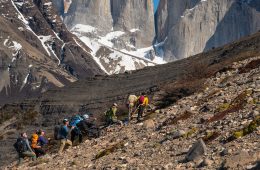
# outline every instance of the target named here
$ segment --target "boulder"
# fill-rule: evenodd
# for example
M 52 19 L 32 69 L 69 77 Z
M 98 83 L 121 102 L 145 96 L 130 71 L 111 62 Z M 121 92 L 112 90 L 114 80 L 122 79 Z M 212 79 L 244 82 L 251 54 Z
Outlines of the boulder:
M 223 168 L 228 169 L 234 169 L 239 166 L 244 166 L 250 163 L 255 161 L 255 160 L 252 156 L 251 157 L 247 151 L 242 151 L 233 156 L 228 158 L 224 161 Z
M 186 160 L 188 161 L 192 161 L 202 156 L 206 153 L 207 148 L 203 140 L 201 139 L 200 139 L 195 143 L 193 145 L 188 152 L 186 156 Z
M 155 125 L 154 121 L 150 119 L 151 120 L 147 120 L 143 123 L 143 127 L 147 129 L 155 129 Z

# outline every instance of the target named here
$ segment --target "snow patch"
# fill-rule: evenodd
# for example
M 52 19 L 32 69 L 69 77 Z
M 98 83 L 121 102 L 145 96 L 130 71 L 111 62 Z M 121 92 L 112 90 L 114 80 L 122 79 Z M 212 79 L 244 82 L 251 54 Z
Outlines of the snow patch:
M 30 74 L 31 73 L 28 73 L 25 78 L 23 82 L 23 84 L 26 84 L 28 82 L 28 78 Z
M 51 35 L 47 36 L 37 36 L 39 40 L 40 40 L 42 45 L 49 56 L 51 56 L 50 52 L 49 52 L 48 48 L 45 44 L 45 42 L 49 41 L 51 39 Z
M 132 33 L 139 31 L 140 31 L 140 29 L 134 28 L 129 31 Z
M 15 41 L 9 41 L 9 37 L 6 39 L 5 40 L 3 44 L 5 46 L 9 48 L 10 49 L 12 49 L 13 53 L 13 54 L 11 55 L 16 56 L 22 48 L 22 45 L 19 43 Z
M 91 33 L 96 32 L 96 28 L 92 26 L 89 25 L 77 24 L 71 29 L 72 32 L 87 33 Z
M 46 6 L 51 6 L 52 4 L 52 2 L 47 2 L 43 4 Z
M 101 37 L 100 38 L 98 41 L 100 43 L 112 48 L 113 46 L 113 42 L 112 44 L 111 40 L 116 39 L 121 36 L 125 34 L 125 32 L 119 31 L 113 31 L 115 32 L 111 32 L 106 35 L 107 36 Z
M 11 62 L 13 63 L 16 59 L 17 58 L 13 57 Z

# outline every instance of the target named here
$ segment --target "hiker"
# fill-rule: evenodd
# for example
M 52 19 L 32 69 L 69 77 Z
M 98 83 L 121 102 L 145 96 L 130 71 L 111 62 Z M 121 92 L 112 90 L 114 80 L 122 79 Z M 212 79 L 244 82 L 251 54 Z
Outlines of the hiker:
M 143 115 L 144 111 L 146 107 L 147 106 L 148 106 L 149 99 L 148 98 L 143 92 L 140 97 L 139 95 L 138 102 L 138 106 L 137 111 L 138 109 L 138 114 L 137 121 L 140 121 Z
M 49 142 L 50 138 L 46 139 L 45 136 L 45 131 L 41 130 L 39 130 L 38 133 L 39 136 L 38 141 L 39 145 L 42 147 L 46 146 Z
M 82 143 L 83 137 L 81 131 L 77 125 L 76 126 L 72 126 L 74 127 L 71 131 L 71 140 L 74 145 L 75 140 L 78 138 L 79 143 Z
M 37 133 L 38 132 L 36 132 L 32 134 L 31 141 L 31 147 L 34 151 L 36 155 L 37 158 L 43 155 L 45 155 L 45 153 L 41 146 L 39 145 L 38 141 L 39 137 Z
M 132 116 L 133 111 L 136 105 L 138 98 L 136 95 L 129 95 L 127 103 L 128 109 L 129 110 L 128 115 L 128 121 L 130 121 Z
M 82 135 L 81 131 L 78 127 L 79 122 L 83 120 L 84 119 L 80 116 L 76 114 L 71 118 L 71 120 L 69 124 L 72 128 L 73 127 L 71 131 L 71 140 L 74 145 L 74 142 L 77 138 L 80 144 L 81 142 L 82 144 Z
M 118 120 L 116 114 L 118 105 L 115 103 L 114 103 L 110 109 L 105 112 L 106 120 L 106 122 L 108 126 L 114 124 L 118 124 L 123 125 L 122 121 Z
M 80 130 L 82 134 L 83 136 L 83 134 L 90 138 L 96 138 L 100 136 L 100 130 L 98 126 L 96 124 L 96 118 L 93 117 L 93 114 L 85 114 L 82 116 L 83 120 L 78 123 L 77 126 Z
M 60 130 L 59 133 L 60 147 L 58 152 L 60 155 L 63 151 L 63 150 L 66 145 L 69 145 L 70 148 L 72 146 L 72 142 L 68 139 L 69 130 L 68 125 L 69 125 L 69 121 L 68 119 L 64 119 L 63 121 L 63 125 Z
M 20 134 L 20 137 L 19 137 L 14 145 L 15 148 L 18 153 L 19 161 L 18 160 L 18 165 L 20 165 L 25 157 L 30 157 L 34 162 L 36 159 L 36 155 L 33 151 L 29 144 L 28 138 L 26 133 L 24 132 Z

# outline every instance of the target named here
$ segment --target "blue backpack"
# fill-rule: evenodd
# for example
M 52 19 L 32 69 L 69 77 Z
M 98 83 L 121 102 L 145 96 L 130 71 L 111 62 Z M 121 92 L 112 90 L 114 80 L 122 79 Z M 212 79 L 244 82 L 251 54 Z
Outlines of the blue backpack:
M 71 126 L 75 126 L 82 120 L 84 119 L 80 116 L 78 115 L 77 115 L 73 117 L 72 117 L 69 125 Z

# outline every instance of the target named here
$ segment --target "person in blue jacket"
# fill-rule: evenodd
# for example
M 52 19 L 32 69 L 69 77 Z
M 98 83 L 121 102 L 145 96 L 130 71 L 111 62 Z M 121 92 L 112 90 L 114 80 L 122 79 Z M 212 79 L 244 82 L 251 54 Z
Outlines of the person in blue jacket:
M 62 153 L 65 146 L 68 145 L 69 145 L 70 148 L 72 146 L 72 142 L 68 139 L 68 136 L 70 131 L 68 127 L 69 123 L 69 120 L 68 119 L 64 119 L 63 121 L 63 125 L 60 131 L 60 147 L 58 153 L 60 154 Z

